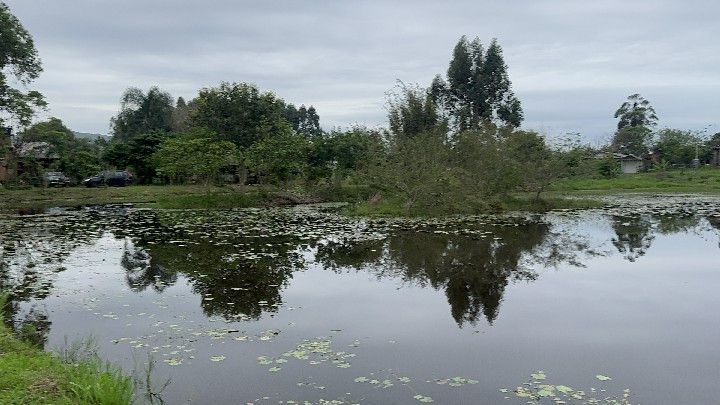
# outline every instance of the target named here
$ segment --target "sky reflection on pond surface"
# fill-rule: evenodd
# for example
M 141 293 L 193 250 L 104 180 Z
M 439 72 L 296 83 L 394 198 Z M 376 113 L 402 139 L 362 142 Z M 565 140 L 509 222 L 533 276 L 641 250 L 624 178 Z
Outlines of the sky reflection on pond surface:
M 16 327 L 48 350 L 62 345 L 65 338 L 96 337 L 102 356 L 130 370 L 141 368 L 149 353 L 159 362 L 155 378 L 173 380 L 162 396 L 169 403 L 227 403 L 340 400 L 350 403 L 419 403 L 431 397 L 436 403 L 526 403 L 511 392 L 538 370 L 544 370 L 551 384 L 562 384 L 591 393 L 589 388 L 608 389 L 594 396 L 602 398 L 632 389 L 631 402 L 647 404 L 714 403 L 718 401 L 720 369 L 720 298 L 715 290 L 720 283 L 720 205 L 716 200 L 690 199 L 662 205 L 645 202 L 577 213 L 565 212 L 544 215 L 459 217 L 436 220 L 349 219 L 324 208 L 212 211 L 166 211 L 113 207 L 0 219 L 0 284 L 13 292 L 10 314 Z M 611 381 L 599 381 L 595 375 L 612 376 Z

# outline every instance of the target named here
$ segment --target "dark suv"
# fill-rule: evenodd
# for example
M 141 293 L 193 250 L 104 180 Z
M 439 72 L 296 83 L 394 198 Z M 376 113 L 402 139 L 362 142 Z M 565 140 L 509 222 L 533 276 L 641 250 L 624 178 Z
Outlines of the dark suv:
M 70 178 L 66 177 L 64 173 L 60 172 L 48 172 L 44 175 L 43 180 L 44 184 L 48 187 L 65 187 L 70 185 Z
M 113 186 L 122 187 L 127 186 L 131 184 L 133 179 L 132 175 L 126 171 L 104 171 L 94 176 L 84 180 L 83 184 L 87 187 Z

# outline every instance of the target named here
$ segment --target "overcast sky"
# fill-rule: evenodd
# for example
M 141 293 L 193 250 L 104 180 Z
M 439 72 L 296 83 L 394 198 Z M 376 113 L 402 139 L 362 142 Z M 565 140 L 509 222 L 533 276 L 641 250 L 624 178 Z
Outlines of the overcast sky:
M 264 90 L 271 90 L 290 103 L 316 105 L 324 128 L 355 124 L 386 125 L 385 94 L 398 79 L 427 86 L 436 73 L 445 73 L 452 49 L 461 35 L 478 36 L 486 43 L 496 36 L 503 48 L 515 92 L 522 102 L 526 117 L 524 126 L 553 136 L 567 132 L 579 132 L 590 141 L 606 140 L 614 130 L 613 113 L 628 94 L 639 92 L 654 104 L 662 126 L 699 130 L 712 123 L 711 133 L 720 131 L 720 1 L 714 0 L 621 0 L 409 1 L 263 1 L 213 0 L 196 1 L 164 0 L 4 0 L 33 36 L 46 70 L 33 86 L 45 94 L 50 104 L 49 114 L 61 118 L 75 131 L 109 133 L 109 119 L 118 111 L 120 94 L 130 85 L 146 89 L 154 84 L 176 96 L 192 98 L 201 87 L 215 86 L 222 81 L 254 83 Z

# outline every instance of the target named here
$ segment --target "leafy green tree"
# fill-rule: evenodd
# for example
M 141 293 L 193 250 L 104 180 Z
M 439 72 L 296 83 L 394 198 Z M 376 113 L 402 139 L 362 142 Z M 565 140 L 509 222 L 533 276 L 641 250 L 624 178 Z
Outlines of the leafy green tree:
M 216 133 L 219 139 L 230 141 L 240 148 L 246 148 L 261 140 L 282 132 L 289 125 L 286 115 L 286 104 L 272 93 L 268 92 L 262 93 L 253 85 L 245 83 L 231 83 L 223 82 L 219 87 L 202 89 L 196 99 L 196 110 L 192 113 L 190 120 L 193 126 L 206 128 Z
M 612 157 L 612 155 L 608 154 L 609 155 L 599 161 L 597 167 L 598 172 L 602 178 L 609 179 L 618 177 L 621 173 L 621 168 L 619 162 Z
M 535 132 L 521 131 L 515 131 L 505 139 L 505 149 L 513 161 L 513 165 L 516 171 L 516 175 L 522 188 L 535 194 L 535 200 L 539 200 L 542 193 L 554 182 L 569 175 L 572 160 L 568 159 L 569 154 L 550 148 L 546 143 L 544 138 Z
M 150 184 L 156 176 L 156 170 L 154 162 L 152 158 L 159 149 L 162 142 L 172 135 L 163 131 L 151 131 L 149 132 L 136 135 L 127 142 L 113 142 L 107 147 L 103 153 L 103 161 L 108 165 L 120 169 L 126 169 L 131 171 L 134 175 L 137 181 L 142 184 Z
M 515 188 L 519 183 L 509 157 L 506 153 L 502 143 L 494 129 L 490 128 L 485 128 L 477 130 L 459 133 L 455 138 L 455 144 L 453 150 L 453 166 L 457 168 L 462 186 L 462 198 L 466 199 L 473 205 L 480 205 L 485 200 L 507 193 Z
M 23 131 L 20 135 L 21 142 L 47 142 L 50 146 L 49 153 L 59 157 L 46 169 L 64 172 L 67 176 L 76 180 L 80 180 L 100 170 L 100 147 L 96 143 L 86 139 L 78 139 L 74 134 L 60 119 L 53 117 L 46 121 L 38 122 Z
M 20 140 L 23 142 L 46 142 L 59 149 L 73 142 L 75 139 L 74 133 L 68 128 L 64 124 L 59 118 L 52 117 L 46 121 L 37 122 L 20 133 Z
M 388 108 L 389 112 L 388 116 L 390 129 L 391 134 L 396 138 L 410 138 L 426 132 L 431 132 L 441 127 L 444 127 L 444 122 L 439 116 L 434 102 L 428 91 L 416 86 L 409 86 L 399 81 L 395 92 L 388 93 Z
M 313 106 L 307 107 L 304 104 L 297 108 L 292 104 L 285 105 L 285 116 L 287 120 L 291 125 L 294 131 L 299 134 L 309 137 L 318 137 L 322 136 L 323 132 L 320 126 L 320 118 L 316 110 Z
M 31 35 L 11 12 L 5 3 L 0 2 L 0 127 L 4 127 L 8 120 L 15 121 L 22 126 L 28 125 L 37 109 L 47 107 L 43 96 L 37 91 L 24 91 L 11 86 L 10 81 L 12 77 L 24 87 L 34 80 L 38 78 L 43 68 Z
M 691 131 L 685 131 L 667 128 L 659 131 L 657 134 L 658 139 L 655 145 L 656 151 L 660 154 L 660 158 L 672 164 L 680 164 L 687 165 L 691 164 L 697 152 L 704 155 L 706 147 L 696 135 Z
M 393 145 L 386 158 L 381 164 L 371 169 L 371 176 L 375 181 L 374 186 L 387 194 L 387 198 L 399 198 L 406 212 L 437 212 L 445 210 L 452 211 L 456 205 L 464 203 L 463 199 L 457 197 L 460 184 L 454 169 L 450 164 L 451 160 L 451 149 L 445 140 L 445 134 L 441 132 L 422 133 L 410 138 L 401 138 Z
M 361 180 L 367 173 L 368 168 L 383 158 L 385 150 L 384 139 L 381 131 L 369 129 L 362 126 L 355 126 L 347 130 L 336 129 L 324 134 L 323 136 L 311 139 L 312 144 L 309 159 L 309 180 L 316 180 L 324 178 L 339 182 L 351 177 L 355 180 Z
M 473 71 L 474 69 L 472 52 L 465 36 L 462 36 L 456 45 L 453 50 L 453 56 L 450 62 L 447 73 L 448 95 L 458 131 L 463 131 L 471 128 L 474 120 L 473 115 L 472 103 L 474 96 L 473 91 L 475 87 Z
M 127 142 L 137 135 L 154 131 L 171 131 L 173 127 L 173 99 L 170 94 L 161 90 L 157 87 L 151 87 L 146 94 L 140 89 L 132 87 L 126 90 L 121 99 L 121 106 L 119 114 L 111 119 L 114 140 L 120 142 Z
M 195 131 L 174 137 L 170 137 L 163 140 L 159 149 L 152 158 L 156 166 L 157 173 L 162 176 L 166 176 L 174 182 L 182 182 L 196 179 L 208 185 L 220 175 L 222 169 L 239 166 L 241 159 L 241 155 L 237 148 L 232 142 L 216 140 L 216 135 L 208 131 Z
M 618 126 L 618 130 L 629 127 L 643 127 L 647 128 L 655 126 L 657 123 L 658 118 L 654 109 L 648 100 L 644 99 L 641 95 L 636 93 L 629 96 L 625 102 L 621 105 L 615 113 L 614 117 L 619 119 Z
M 502 49 L 495 38 L 485 52 L 478 37 L 469 43 L 464 35 L 455 46 L 447 74 L 447 82 L 438 75 L 432 82 L 430 93 L 436 104 L 445 110 L 445 114 L 452 119 L 456 133 L 479 128 L 493 122 L 512 127 L 519 127 L 524 118 L 521 104 L 512 91 L 506 64 L 502 54 Z
M 255 143 L 246 150 L 246 162 L 248 167 L 258 178 L 261 183 L 270 182 L 276 184 L 281 184 L 301 177 L 307 172 L 311 146 L 310 141 L 302 135 L 294 133 L 286 122 L 285 129 L 271 137 L 267 137 Z
M 628 154 L 633 154 L 639 156 L 645 155 L 649 149 L 652 136 L 652 131 L 644 126 L 630 126 L 628 127 L 624 127 L 616 132 L 613 138 L 611 146 L 612 150 L 618 152 Z
M 188 131 L 190 127 L 189 117 L 196 108 L 196 104 L 194 100 L 188 101 L 187 103 L 183 97 L 178 97 L 172 113 L 172 131 L 175 132 L 180 133 Z

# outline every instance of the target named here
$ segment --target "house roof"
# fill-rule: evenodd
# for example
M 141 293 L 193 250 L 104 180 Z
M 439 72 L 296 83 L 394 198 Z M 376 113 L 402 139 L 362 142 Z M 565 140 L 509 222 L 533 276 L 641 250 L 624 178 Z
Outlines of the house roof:
M 615 153 L 614 156 L 615 159 L 622 160 L 643 160 L 642 158 L 636 155 L 632 154 L 625 154 Z
M 636 155 L 632 154 L 613 153 L 609 154 L 605 153 L 599 153 L 593 156 L 594 159 L 604 159 L 608 157 L 609 156 L 617 160 L 643 160 L 642 158 Z

